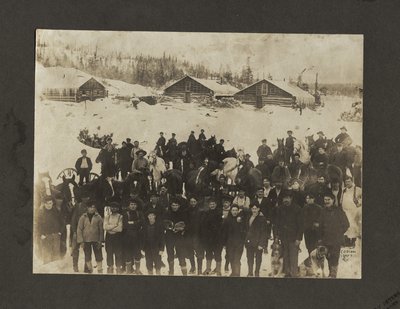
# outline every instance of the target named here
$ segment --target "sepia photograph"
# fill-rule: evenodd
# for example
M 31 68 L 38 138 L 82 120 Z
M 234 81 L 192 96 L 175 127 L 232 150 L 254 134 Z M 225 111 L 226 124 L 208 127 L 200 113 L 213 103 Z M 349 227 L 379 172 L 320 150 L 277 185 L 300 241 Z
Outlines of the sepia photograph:
M 200 32 L 163 32 L 56 30 L 36 30 L 35 47 L 35 93 L 33 243 L 32 269 L 34 274 L 223 277 L 301 278 L 308 279 L 362 279 L 363 87 L 363 35 Z

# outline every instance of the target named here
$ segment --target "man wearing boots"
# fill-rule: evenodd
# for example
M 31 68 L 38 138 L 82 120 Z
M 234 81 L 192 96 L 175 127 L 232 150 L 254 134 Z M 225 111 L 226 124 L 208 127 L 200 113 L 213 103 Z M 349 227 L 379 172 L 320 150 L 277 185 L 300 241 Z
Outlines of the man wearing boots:
M 204 214 L 203 219 L 201 223 L 200 230 L 201 239 L 205 246 L 206 256 L 206 269 L 204 275 L 211 275 L 211 265 L 213 258 L 216 262 L 215 272 L 217 276 L 221 276 L 222 244 L 221 233 L 223 220 L 222 215 L 222 211 L 219 209 L 217 209 L 217 204 L 215 200 L 211 198 L 208 202 L 209 209 Z
M 278 238 L 282 241 L 283 251 L 283 271 L 286 277 L 297 277 L 298 273 L 298 262 L 299 246 L 303 236 L 303 217 L 301 208 L 293 202 L 292 193 L 288 190 L 283 193 L 283 198 L 282 205 L 278 208 L 277 215 L 277 226 Z
M 127 210 L 123 214 L 123 253 L 125 261 L 126 271 L 127 274 L 131 274 L 133 271 L 133 262 L 135 265 L 135 273 L 139 275 L 141 274 L 140 270 L 141 250 L 142 246 L 141 239 L 141 234 L 144 222 L 144 218 L 142 213 L 138 209 L 138 204 L 137 199 L 131 198 Z M 153 212 L 157 212 L 156 211 L 152 209 Z
M 103 258 L 102 253 L 102 243 L 104 239 L 103 221 L 100 215 L 96 211 L 95 201 L 91 201 L 86 205 L 88 205 L 87 212 L 81 216 L 78 222 L 77 233 L 77 241 L 83 248 L 85 256 L 85 261 L 87 268 L 88 273 L 93 273 L 92 260 L 92 249 L 94 253 L 97 266 L 98 273 L 102 273 L 102 262 Z
M 111 202 L 110 207 L 111 213 L 104 216 L 104 229 L 106 232 L 105 243 L 105 247 L 107 255 L 107 273 L 113 273 L 114 261 L 114 257 L 117 271 L 117 274 L 120 274 L 122 270 L 122 236 L 123 224 L 122 215 L 119 213 L 120 209 L 120 205 L 116 202 Z
M 224 221 L 222 229 L 222 242 L 226 249 L 226 254 L 228 255 L 232 270 L 231 277 L 240 277 L 240 269 L 241 265 L 240 261 L 243 253 L 245 237 L 246 237 L 246 219 L 244 216 L 244 212 L 239 213 L 239 207 L 235 204 L 230 207 L 230 212 L 227 217 Z
M 202 274 L 202 268 L 204 256 L 204 246 L 200 238 L 200 228 L 204 212 L 199 209 L 198 197 L 192 196 L 189 200 L 189 206 L 187 210 L 190 226 L 187 232 L 188 233 L 187 238 L 188 236 L 190 250 L 189 254 L 189 258 L 191 265 L 189 273 L 193 274 L 195 271 L 195 255 L 197 259 L 197 274 L 200 275 Z
M 77 204 L 73 211 L 71 220 L 70 229 L 70 233 L 72 233 L 72 253 L 71 253 L 73 261 L 73 268 L 74 272 L 79 272 L 78 266 L 79 254 L 79 245 L 77 241 L 77 236 L 78 222 L 81 216 L 87 212 L 88 205 L 89 201 L 89 196 L 87 192 L 82 192 L 81 201 L 81 202 Z
M 344 235 L 350 225 L 346 215 L 344 211 L 338 207 L 333 207 L 334 201 L 334 197 L 332 193 L 326 193 L 324 196 L 324 207 L 321 212 L 320 223 L 320 243 L 327 247 L 328 253 L 327 257 L 329 269 L 329 278 L 336 278 L 338 269 L 338 265 L 341 245 L 343 241 Z
M 247 231 L 245 241 L 247 259 L 248 267 L 248 277 L 259 277 L 262 260 L 262 256 L 263 250 L 267 244 L 267 223 L 264 215 L 261 213 L 259 204 L 253 204 L 250 209 L 251 209 L 251 214 L 246 220 L 246 229 Z M 256 263 L 255 267 L 255 271 L 253 274 L 254 268 L 254 259 Z
M 187 238 L 188 220 L 187 213 L 181 209 L 180 201 L 175 198 L 171 198 L 170 203 L 170 208 L 165 214 L 164 221 L 166 229 L 165 240 L 168 259 L 169 269 L 169 275 L 174 275 L 174 267 L 175 251 L 179 262 L 183 276 L 187 276 L 186 258 L 188 255 L 188 251 L 186 247 L 187 243 L 186 236 Z
M 145 253 L 146 267 L 149 275 L 153 275 L 153 268 L 155 268 L 157 276 L 161 274 L 161 256 L 164 250 L 165 243 L 164 234 L 164 229 L 161 223 L 156 220 L 157 212 L 153 209 L 149 209 L 146 214 L 147 214 L 147 219 L 145 223 L 143 229 L 143 248 Z M 138 269 L 137 265 L 135 269 Z

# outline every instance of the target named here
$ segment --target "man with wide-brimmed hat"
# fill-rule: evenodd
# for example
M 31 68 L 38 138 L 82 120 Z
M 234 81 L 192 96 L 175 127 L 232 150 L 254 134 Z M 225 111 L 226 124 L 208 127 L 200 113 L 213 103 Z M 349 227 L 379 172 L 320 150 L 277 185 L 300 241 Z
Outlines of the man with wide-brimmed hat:
M 149 164 L 148 165 L 148 161 L 145 157 L 145 156 L 147 153 L 145 150 L 141 149 L 140 149 L 136 152 L 137 158 L 133 161 L 132 168 L 132 172 L 142 172 L 148 168 Z

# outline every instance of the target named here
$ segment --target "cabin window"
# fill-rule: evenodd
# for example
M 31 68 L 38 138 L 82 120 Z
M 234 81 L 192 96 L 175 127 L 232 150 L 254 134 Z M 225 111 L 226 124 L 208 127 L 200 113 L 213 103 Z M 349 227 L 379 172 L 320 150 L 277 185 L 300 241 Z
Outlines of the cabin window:
M 190 81 L 186 81 L 185 86 L 185 91 L 190 91 L 191 86 L 191 82 Z
M 267 95 L 267 91 L 268 87 L 267 89 L 267 85 L 268 84 L 264 83 L 262 85 L 262 95 Z
M 276 94 L 277 92 L 277 91 L 276 87 L 272 86 L 270 87 L 269 88 L 269 93 L 272 94 Z

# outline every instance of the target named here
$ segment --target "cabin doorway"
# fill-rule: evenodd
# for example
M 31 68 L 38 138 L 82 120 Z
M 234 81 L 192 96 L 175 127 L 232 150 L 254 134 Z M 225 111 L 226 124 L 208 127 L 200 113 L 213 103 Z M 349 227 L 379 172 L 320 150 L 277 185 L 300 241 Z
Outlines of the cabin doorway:
M 190 92 L 185 92 L 184 102 L 186 103 L 190 103 L 191 101 L 191 96 Z

